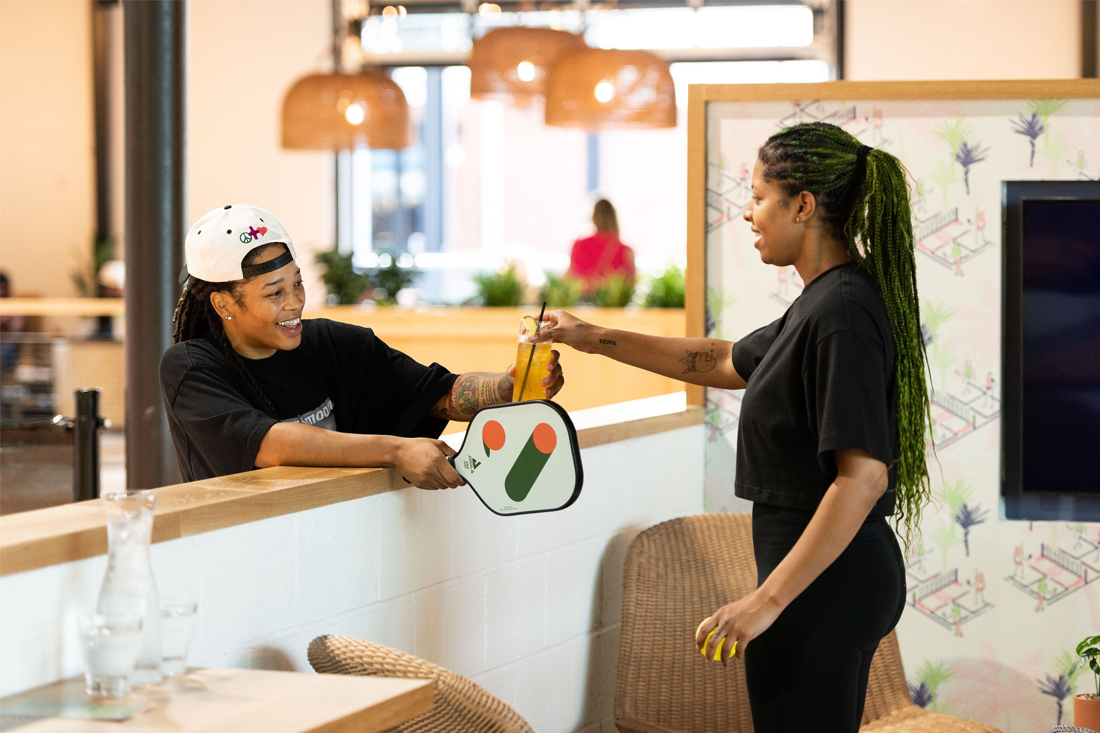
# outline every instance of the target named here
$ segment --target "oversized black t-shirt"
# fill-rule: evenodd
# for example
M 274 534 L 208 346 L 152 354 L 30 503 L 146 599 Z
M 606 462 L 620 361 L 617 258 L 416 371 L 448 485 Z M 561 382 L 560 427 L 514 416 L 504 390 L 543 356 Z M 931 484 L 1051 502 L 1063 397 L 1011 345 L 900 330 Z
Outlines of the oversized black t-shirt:
M 852 261 L 824 272 L 807 285 L 782 317 L 736 342 L 732 351 L 733 366 L 747 382 L 740 413 L 737 446 L 735 495 L 755 502 L 789 508 L 815 510 L 838 473 L 833 451 L 862 448 L 889 467 L 889 488 L 871 512 L 871 516 L 889 516 L 894 512 L 898 444 L 896 424 L 895 350 L 884 304 L 874 279 Z
M 299 348 L 258 360 L 243 359 L 277 411 L 277 421 L 254 404 L 239 377 L 230 368 L 219 346 L 202 337 L 171 345 L 162 358 L 159 378 L 183 480 L 189 481 L 252 470 L 261 442 L 269 429 L 278 421 L 295 421 L 347 433 L 395 435 L 401 437 L 439 437 L 447 422 L 427 414 L 440 397 L 448 393 L 457 377 L 437 363 L 427 367 L 388 346 L 369 329 L 323 319 L 302 320 L 302 339 Z

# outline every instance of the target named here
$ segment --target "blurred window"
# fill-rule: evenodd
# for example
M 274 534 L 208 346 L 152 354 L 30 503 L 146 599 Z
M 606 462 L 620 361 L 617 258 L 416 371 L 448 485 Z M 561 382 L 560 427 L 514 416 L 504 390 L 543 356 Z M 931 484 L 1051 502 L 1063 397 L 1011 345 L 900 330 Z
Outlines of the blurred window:
M 697 83 L 827 82 L 834 72 L 826 59 L 686 61 L 671 64 L 680 115 L 676 129 L 628 130 L 594 134 L 544 125 L 542 103 L 525 106 L 469 99 L 470 72 L 466 66 L 406 66 L 399 61 L 424 53 L 467 53 L 471 24 L 478 35 L 492 27 L 517 23 L 581 30 L 579 12 L 554 11 L 484 16 L 410 14 L 391 23 L 373 18 L 364 23 L 363 42 L 373 64 L 392 54 L 391 74 L 408 98 L 414 135 L 412 147 L 402 151 L 366 150 L 340 154 L 346 162 L 341 183 L 341 249 L 353 252 L 358 267 L 375 267 L 384 254 L 415 264 L 424 273 L 417 284 L 421 299 L 436 303 L 459 303 L 477 294 L 471 276 L 497 267 L 506 259 L 522 259 L 532 284 L 539 284 L 545 272 L 564 272 L 573 240 L 591 233 L 591 207 L 598 196 L 608 197 L 618 208 L 622 239 L 634 248 L 640 274 L 657 274 L 673 263 L 685 266 L 687 85 Z M 814 14 L 803 5 L 685 9 L 655 9 L 588 12 L 585 38 L 594 47 L 693 49 L 808 46 L 814 41 Z M 752 167 L 754 161 L 732 161 L 733 165 Z

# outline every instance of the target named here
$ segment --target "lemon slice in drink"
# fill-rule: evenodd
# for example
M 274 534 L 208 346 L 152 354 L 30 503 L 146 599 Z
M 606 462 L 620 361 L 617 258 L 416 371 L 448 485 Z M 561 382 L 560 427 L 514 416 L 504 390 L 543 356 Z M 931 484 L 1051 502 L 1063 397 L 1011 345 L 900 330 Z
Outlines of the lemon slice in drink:
M 524 316 L 522 320 L 528 333 L 535 333 L 538 327 L 538 324 L 535 318 L 531 316 Z

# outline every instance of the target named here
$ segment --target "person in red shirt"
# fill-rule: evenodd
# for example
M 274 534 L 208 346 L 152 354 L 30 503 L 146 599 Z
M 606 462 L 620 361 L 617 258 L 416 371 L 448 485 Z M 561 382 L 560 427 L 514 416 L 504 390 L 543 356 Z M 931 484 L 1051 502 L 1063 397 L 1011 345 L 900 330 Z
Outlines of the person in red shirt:
M 635 277 L 634 255 L 632 249 L 620 241 L 617 217 L 615 209 L 611 203 L 605 199 L 600 199 L 594 206 L 592 221 L 596 228 L 596 234 L 575 241 L 571 250 L 570 265 L 566 275 L 582 282 L 586 293 L 594 291 L 604 280 L 613 275 L 622 275 L 633 281 Z

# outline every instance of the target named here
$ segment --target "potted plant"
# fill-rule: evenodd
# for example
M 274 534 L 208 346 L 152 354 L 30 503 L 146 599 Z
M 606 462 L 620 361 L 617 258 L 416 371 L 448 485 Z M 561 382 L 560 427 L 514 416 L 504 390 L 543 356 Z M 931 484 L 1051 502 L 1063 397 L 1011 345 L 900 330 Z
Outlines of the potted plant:
M 1100 635 L 1086 637 L 1076 648 L 1077 659 L 1073 668 L 1087 667 L 1093 672 L 1096 692 L 1090 693 L 1076 694 L 1074 701 L 1074 726 L 1100 731 L 1100 693 L 1100 668 Z
M 569 308 L 573 307 L 581 302 L 583 286 L 578 280 L 564 275 L 546 274 L 546 282 L 540 290 L 539 301 L 546 301 L 548 309 Z
M 490 307 L 517 306 L 523 303 L 525 287 L 523 281 L 519 278 L 515 263 L 510 263 L 500 271 L 492 274 L 479 274 L 474 276 L 474 280 L 479 292 L 479 298 L 483 306 Z
M 321 278 L 328 290 L 327 305 L 341 305 L 356 304 L 371 284 L 370 277 L 366 274 L 357 271 L 352 264 L 352 257 L 350 253 L 342 254 L 335 245 L 331 250 L 316 253 L 315 259 L 317 263 L 326 266 Z
M 651 279 L 649 290 L 646 296 L 644 305 L 648 308 L 683 308 L 685 303 L 685 281 L 683 272 L 673 264 L 661 276 Z
M 381 258 L 380 267 L 366 272 L 374 287 L 371 293 L 373 299 L 380 305 L 397 305 L 397 295 L 400 291 L 410 287 L 420 275 L 420 271 L 411 266 L 403 267 L 398 264 L 398 259 L 385 255 Z M 382 262 L 387 262 L 383 267 Z
M 596 288 L 593 298 L 595 304 L 600 307 L 607 308 L 622 308 L 627 306 L 634 297 L 635 289 L 634 279 L 617 274 L 605 278 Z

